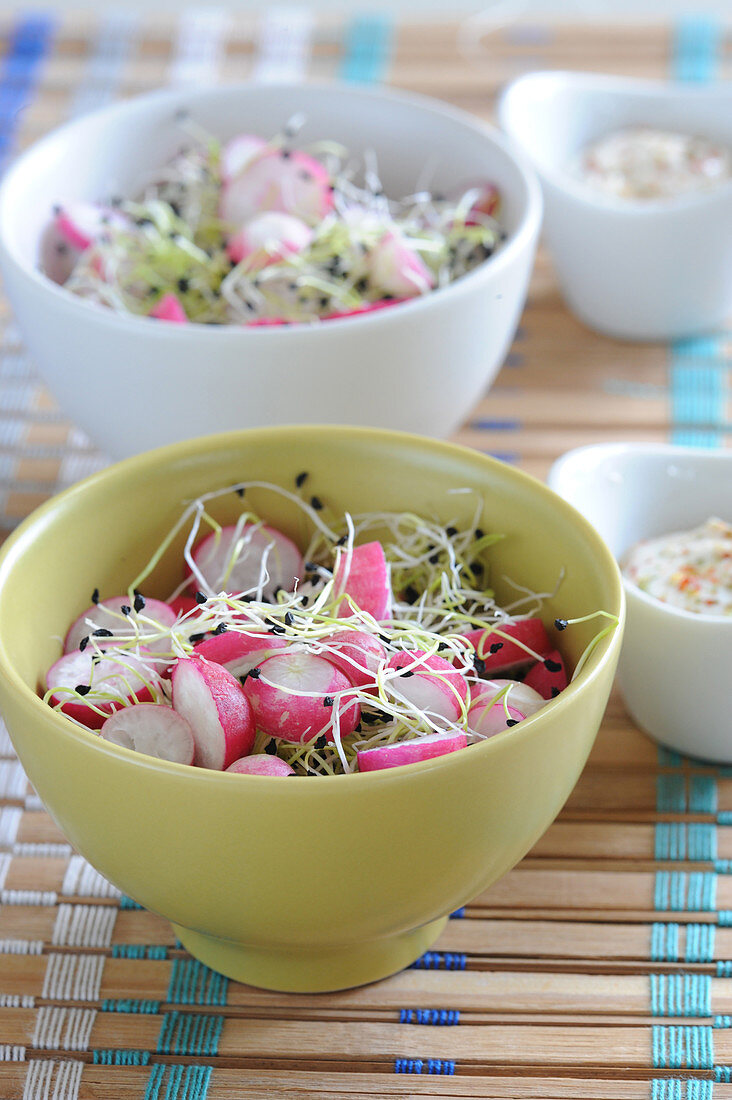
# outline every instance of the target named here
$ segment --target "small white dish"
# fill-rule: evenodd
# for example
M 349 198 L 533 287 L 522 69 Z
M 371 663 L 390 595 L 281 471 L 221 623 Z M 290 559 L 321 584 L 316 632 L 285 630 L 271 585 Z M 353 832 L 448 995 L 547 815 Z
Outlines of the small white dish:
M 732 764 L 732 616 L 694 614 L 662 603 L 624 579 L 627 602 L 627 624 L 618 670 L 619 684 L 629 711 L 637 724 L 659 742 L 687 755 Z M 695 527 L 714 515 L 732 523 L 732 451 L 712 451 L 656 444 L 603 444 L 571 450 L 554 464 L 548 478 L 549 486 L 574 506 L 593 524 L 618 560 L 639 540 Z
M 703 88 L 600 75 L 564 72 L 536 72 L 520 77 L 506 88 L 498 105 L 501 127 L 532 159 L 542 182 L 545 202 L 545 235 L 567 302 L 581 321 L 610 336 L 636 340 L 669 340 L 712 329 L 724 322 L 732 306 L 732 180 L 669 201 L 630 201 L 609 196 L 583 183 L 571 170 L 583 147 L 617 130 L 638 125 L 705 136 L 732 148 L 732 86 L 723 82 Z

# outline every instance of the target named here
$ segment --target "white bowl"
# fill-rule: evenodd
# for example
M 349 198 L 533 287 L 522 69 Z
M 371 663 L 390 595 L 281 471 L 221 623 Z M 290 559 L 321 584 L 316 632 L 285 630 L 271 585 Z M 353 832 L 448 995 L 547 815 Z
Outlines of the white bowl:
M 694 614 L 657 601 L 626 580 L 627 622 L 618 671 L 620 687 L 628 708 L 636 723 L 656 740 L 684 754 L 732 764 L 732 616 Z M 593 524 L 618 559 L 640 539 L 693 528 L 714 515 L 732 523 L 732 451 L 712 451 L 656 444 L 604 444 L 571 450 L 553 465 L 548 485 L 572 504 Z
M 0 190 L 0 258 L 7 294 L 39 370 L 68 416 L 117 459 L 157 445 L 218 431 L 280 423 L 345 423 L 397 428 L 435 436 L 451 434 L 492 381 L 510 344 L 525 297 L 541 219 L 541 191 L 532 170 L 502 136 L 468 115 L 427 98 L 335 85 L 245 85 L 166 91 L 105 108 L 59 129 L 26 152 L 7 173 Z M 54 203 L 134 194 L 147 174 L 176 152 L 182 138 L 173 117 L 182 108 L 209 131 L 224 139 L 243 131 L 274 135 L 297 110 L 307 115 L 302 142 L 331 137 L 355 152 L 374 148 L 387 195 L 410 193 L 431 169 L 429 185 L 439 191 L 485 179 L 497 183 L 503 197 L 502 218 L 509 237 L 496 255 L 462 279 L 423 298 L 369 315 L 316 325 L 246 329 L 235 326 L 176 325 L 119 315 L 84 301 L 49 281 L 37 268 L 38 240 Z
M 581 321 L 614 337 L 644 340 L 675 339 L 721 325 L 732 307 L 732 181 L 672 200 L 635 202 L 606 196 L 571 175 L 571 164 L 587 144 L 620 128 L 641 125 L 706 136 L 732 147 L 732 85 L 721 83 L 705 88 L 579 73 L 539 72 L 521 77 L 507 87 L 500 101 L 499 116 L 503 129 L 530 156 L 541 178 L 545 201 L 545 234 L 566 300 Z

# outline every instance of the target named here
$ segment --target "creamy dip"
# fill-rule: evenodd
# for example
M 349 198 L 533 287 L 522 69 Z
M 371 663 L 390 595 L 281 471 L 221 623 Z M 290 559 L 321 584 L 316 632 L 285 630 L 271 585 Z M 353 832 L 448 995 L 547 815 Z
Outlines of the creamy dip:
M 732 153 L 729 149 L 704 137 L 639 127 L 617 131 L 586 147 L 581 154 L 575 171 L 585 183 L 612 196 L 630 200 L 667 200 L 698 190 L 707 190 L 732 177 Z
M 732 615 L 732 525 L 718 518 L 711 518 L 705 523 L 689 531 L 678 532 L 640 542 L 628 551 L 622 563 L 623 575 L 648 595 L 686 611 L 709 615 Z

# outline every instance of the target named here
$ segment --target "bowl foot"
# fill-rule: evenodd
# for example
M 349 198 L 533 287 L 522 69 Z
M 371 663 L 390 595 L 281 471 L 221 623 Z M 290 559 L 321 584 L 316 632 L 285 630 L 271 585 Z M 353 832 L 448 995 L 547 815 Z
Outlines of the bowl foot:
M 285 992 L 329 992 L 370 983 L 396 973 L 413 962 L 433 944 L 446 924 L 447 918 L 440 918 L 411 931 L 354 946 L 292 950 L 257 948 L 218 938 L 173 924 L 174 931 L 186 949 L 204 964 L 235 980 L 258 987 Z

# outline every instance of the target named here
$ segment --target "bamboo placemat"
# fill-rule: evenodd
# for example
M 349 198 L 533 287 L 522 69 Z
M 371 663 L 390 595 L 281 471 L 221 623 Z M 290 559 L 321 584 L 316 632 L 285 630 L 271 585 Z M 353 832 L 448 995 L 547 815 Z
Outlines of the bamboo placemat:
M 549 1100 L 732 1100 L 732 770 L 708 768 L 658 749 L 634 728 L 614 697 L 585 772 L 558 820 L 517 868 L 456 915 L 433 950 L 402 974 L 376 985 L 333 995 L 278 995 L 238 985 L 202 967 L 179 948 L 167 923 L 121 895 L 69 847 L 30 788 L 5 733 L 0 731 L 0 1100 L 237 1100 L 247 1098 L 471 1097 Z M 0 161 L 67 117 L 107 101 L 169 82 L 312 76 L 377 81 L 439 96 L 490 118 L 499 85 L 528 68 L 557 67 L 698 80 L 729 75 L 731 50 L 720 28 L 697 18 L 676 26 L 492 25 L 479 21 L 393 24 L 383 17 L 317 21 L 304 9 L 270 8 L 256 20 L 209 8 L 170 20 L 122 13 L 58 19 L 36 14 L 0 18 Z M 667 347 L 616 343 L 586 330 L 564 309 L 548 259 L 540 254 L 522 326 L 500 376 L 456 438 L 544 477 L 553 458 L 574 445 L 602 440 L 641 439 L 730 446 L 729 332 Z M 106 462 L 63 417 L 37 379 L 4 306 L 0 346 L 0 525 L 7 531 L 40 501 Z

